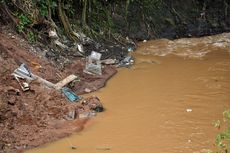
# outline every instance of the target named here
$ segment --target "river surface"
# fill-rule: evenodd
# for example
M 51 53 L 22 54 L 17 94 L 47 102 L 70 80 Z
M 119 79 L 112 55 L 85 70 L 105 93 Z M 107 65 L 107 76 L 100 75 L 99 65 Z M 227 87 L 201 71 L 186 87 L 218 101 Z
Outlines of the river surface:
M 215 120 L 222 119 L 222 112 L 230 107 L 230 33 L 223 34 L 209 37 L 180 39 L 172 41 L 165 39 L 155 40 L 144 43 L 140 43 L 138 49 L 132 54 L 135 58 L 135 65 L 130 68 L 123 68 L 107 83 L 106 87 L 94 93 L 100 98 L 107 111 L 99 114 L 88 122 L 85 128 L 82 132 L 74 134 L 72 136 L 27 152 L 28 153 L 205 153 L 207 149 L 213 149 L 213 144 L 218 130 L 214 128 L 212 124 Z M 75 150 L 71 149 L 71 146 L 76 146 Z

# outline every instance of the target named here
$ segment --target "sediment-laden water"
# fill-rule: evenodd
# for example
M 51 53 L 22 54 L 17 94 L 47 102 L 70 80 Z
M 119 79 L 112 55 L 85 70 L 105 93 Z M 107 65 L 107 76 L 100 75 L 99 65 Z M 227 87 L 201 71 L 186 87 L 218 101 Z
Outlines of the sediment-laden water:
M 219 131 L 213 127 L 212 123 L 216 120 L 221 119 L 223 111 L 230 108 L 230 33 L 201 38 L 192 38 L 180 39 L 172 41 L 164 39 L 149 41 L 145 43 L 140 43 L 137 51 L 133 53 L 137 63 L 129 69 L 125 68 L 120 69 L 118 74 L 109 81 L 106 87 L 97 92 L 92 93 L 100 97 L 106 109 L 106 111 L 89 121 L 83 131 L 72 135 L 72 136 L 27 152 L 28 153 L 104 153 L 155 153 L 204 153 L 208 149 L 213 149 L 213 145 L 216 133 Z M 70 148 L 75 145 L 76 149 Z

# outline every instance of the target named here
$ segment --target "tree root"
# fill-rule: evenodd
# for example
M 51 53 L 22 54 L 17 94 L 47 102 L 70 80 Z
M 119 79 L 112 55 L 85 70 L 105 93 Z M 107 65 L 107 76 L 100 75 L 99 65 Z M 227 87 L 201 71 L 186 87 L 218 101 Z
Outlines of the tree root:
M 68 18 L 65 13 L 64 8 L 64 0 L 58 0 L 58 14 L 64 28 L 64 30 L 66 34 L 69 39 L 75 42 L 78 42 L 79 40 L 75 35 L 73 30 L 72 29 L 72 28 L 69 22 Z

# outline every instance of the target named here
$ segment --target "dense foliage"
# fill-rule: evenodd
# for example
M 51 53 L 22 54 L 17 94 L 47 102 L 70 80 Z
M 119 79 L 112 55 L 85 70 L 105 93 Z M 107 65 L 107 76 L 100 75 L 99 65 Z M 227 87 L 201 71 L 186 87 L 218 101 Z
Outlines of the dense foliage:
M 163 0 L 123 0 L 119 1 L 111 0 L 1 0 L 0 9 L 1 13 L 5 13 L 14 21 L 19 32 L 25 32 L 25 36 L 32 32 L 40 32 L 45 29 L 55 29 L 60 33 L 65 33 L 72 41 L 79 41 L 73 32 L 77 32 L 81 31 L 92 37 L 118 38 L 120 34 L 134 38 L 141 39 L 161 37 L 172 37 L 196 35 L 206 35 L 230 30 L 230 0 L 177 0 L 173 1 Z

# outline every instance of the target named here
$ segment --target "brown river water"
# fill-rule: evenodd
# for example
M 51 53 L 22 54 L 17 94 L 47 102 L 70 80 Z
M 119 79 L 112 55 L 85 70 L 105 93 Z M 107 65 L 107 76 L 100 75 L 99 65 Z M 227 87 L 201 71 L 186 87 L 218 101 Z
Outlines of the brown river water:
M 230 33 L 221 34 L 221 35 L 199 38 L 185 38 L 172 41 L 165 39 L 156 40 L 140 43 L 138 49 L 132 54 L 135 58 L 135 65 L 130 68 L 121 68 L 116 76 L 115 76 L 107 83 L 106 87 L 92 94 L 99 96 L 105 107 L 106 111 L 100 114 L 90 120 L 82 132 L 73 134 L 72 136 L 27 152 L 28 153 L 128 153 L 205 153 L 207 149 L 213 149 L 213 144 L 218 130 L 214 128 L 212 124 L 215 120 L 222 119 L 222 112 L 230 107 Z M 76 146 L 75 150 L 71 149 L 71 146 Z

